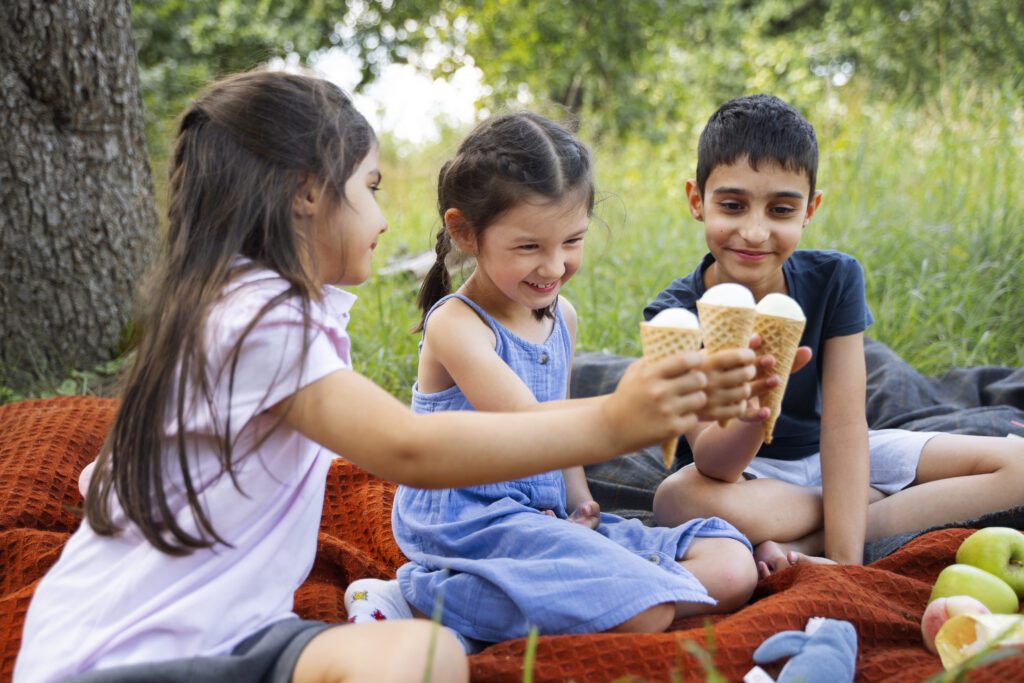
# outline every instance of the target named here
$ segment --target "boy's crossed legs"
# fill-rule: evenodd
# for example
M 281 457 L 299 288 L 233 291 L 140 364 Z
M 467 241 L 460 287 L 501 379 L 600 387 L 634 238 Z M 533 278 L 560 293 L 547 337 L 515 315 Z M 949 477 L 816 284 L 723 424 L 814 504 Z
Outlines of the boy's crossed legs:
M 1024 504 L 1024 441 L 1002 437 L 985 437 L 954 434 L 940 434 L 927 443 L 918 464 L 916 478 L 912 486 L 869 507 L 867 537 L 873 539 L 921 529 L 937 524 L 967 520 L 992 512 Z
M 971 519 L 990 512 L 1024 504 L 1024 442 L 1013 439 L 937 433 L 922 446 L 912 484 L 889 495 L 870 489 L 866 535 L 868 540 L 924 529 L 938 524 Z M 818 557 L 824 550 L 821 486 L 802 486 L 777 480 L 763 478 L 725 482 L 705 477 L 692 465 L 673 474 L 660 485 L 655 497 L 654 512 L 659 524 L 672 525 L 693 517 L 719 516 L 738 527 L 756 547 L 755 555 L 761 576 L 798 562 L 831 562 Z

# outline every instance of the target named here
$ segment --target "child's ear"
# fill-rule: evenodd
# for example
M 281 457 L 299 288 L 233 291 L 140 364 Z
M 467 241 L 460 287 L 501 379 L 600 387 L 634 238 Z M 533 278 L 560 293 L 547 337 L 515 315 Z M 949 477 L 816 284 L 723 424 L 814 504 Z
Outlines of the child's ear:
M 453 208 L 448 208 L 444 214 L 444 220 L 446 228 L 451 239 L 459 249 L 465 253 L 476 255 L 478 247 L 475 233 L 463 214 L 460 210 Z
M 321 190 L 316 184 L 314 176 L 308 176 L 299 189 L 293 199 L 293 213 L 296 218 L 310 218 L 314 216 L 322 195 Z
M 699 190 L 693 179 L 687 179 L 685 186 L 689 210 L 691 214 L 697 221 L 704 221 L 703 208 L 703 201 Z
M 816 190 L 808 203 L 805 215 L 803 222 L 803 226 L 806 226 L 811 220 L 820 205 L 823 194 L 821 190 Z

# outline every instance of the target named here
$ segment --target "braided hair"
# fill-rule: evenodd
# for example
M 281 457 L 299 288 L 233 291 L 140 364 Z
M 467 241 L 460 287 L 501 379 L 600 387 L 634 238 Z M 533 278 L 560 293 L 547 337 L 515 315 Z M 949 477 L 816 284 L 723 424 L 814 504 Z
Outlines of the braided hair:
M 527 200 L 557 203 L 576 193 L 587 206 L 588 215 L 593 209 L 595 194 L 589 150 L 566 128 L 533 112 L 518 112 L 489 118 L 477 125 L 460 145 L 455 156 L 442 166 L 438 179 L 438 210 L 442 220 L 435 242 L 435 260 L 420 289 L 418 303 L 423 316 L 417 329 L 421 330 L 427 313 L 436 302 L 451 292 L 452 283 L 445 259 L 452 250 L 452 241 L 444 221 L 445 212 L 454 208 L 463 214 L 467 226 L 478 237 L 502 214 Z M 533 312 L 540 318 L 554 315 L 551 307 Z

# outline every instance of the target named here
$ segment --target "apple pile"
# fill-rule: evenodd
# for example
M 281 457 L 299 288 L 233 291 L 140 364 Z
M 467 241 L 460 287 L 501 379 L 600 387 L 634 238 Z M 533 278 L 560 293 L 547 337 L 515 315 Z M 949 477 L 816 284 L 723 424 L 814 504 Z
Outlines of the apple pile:
M 1001 527 L 988 527 L 976 531 L 962 542 L 955 556 L 956 562 L 942 570 L 933 587 L 921 624 L 923 639 L 927 648 L 935 654 L 935 637 L 942 625 L 951 618 L 963 614 L 1016 614 L 1020 607 L 1020 599 L 1024 597 L 1024 533 L 1013 528 Z

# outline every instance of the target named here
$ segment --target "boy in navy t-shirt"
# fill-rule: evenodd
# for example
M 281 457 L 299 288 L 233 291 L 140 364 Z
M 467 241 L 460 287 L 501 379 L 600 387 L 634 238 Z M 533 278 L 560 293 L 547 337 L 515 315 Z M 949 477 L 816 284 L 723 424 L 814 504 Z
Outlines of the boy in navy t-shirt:
M 730 282 L 746 286 L 758 301 L 768 293 L 786 293 L 799 303 L 808 319 L 794 368 L 808 364 L 790 377 L 771 445 L 764 445 L 762 424 L 770 412 L 752 399 L 748 415 L 723 427 L 704 421 L 684 435 L 695 461 L 666 478 L 655 493 L 654 512 L 659 523 L 673 526 L 693 517 L 721 516 L 737 526 L 754 543 L 761 576 L 801 561 L 862 563 L 864 540 L 902 533 L 1024 504 L 1024 443 L 1013 439 L 890 430 L 868 431 L 865 414 L 866 375 L 862 335 L 873 319 L 866 303 L 862 268 L 853 257 L 834 251 L 796 250 L 802 232 L 821 203 L 821 193 L 815 189 L 818 152 L 814 129 L 797 111 L 774 96 L 758 95 L 729 100 L 712 115 L 700 137 L 696 179 L 685 184 L 692 217 L 704 223 L 708 253 L 693 273 L 674 281 L 644 310 L 645 320 L 668 307 L 684 307 L 696 313 L 696 300 L 712 285 Z

